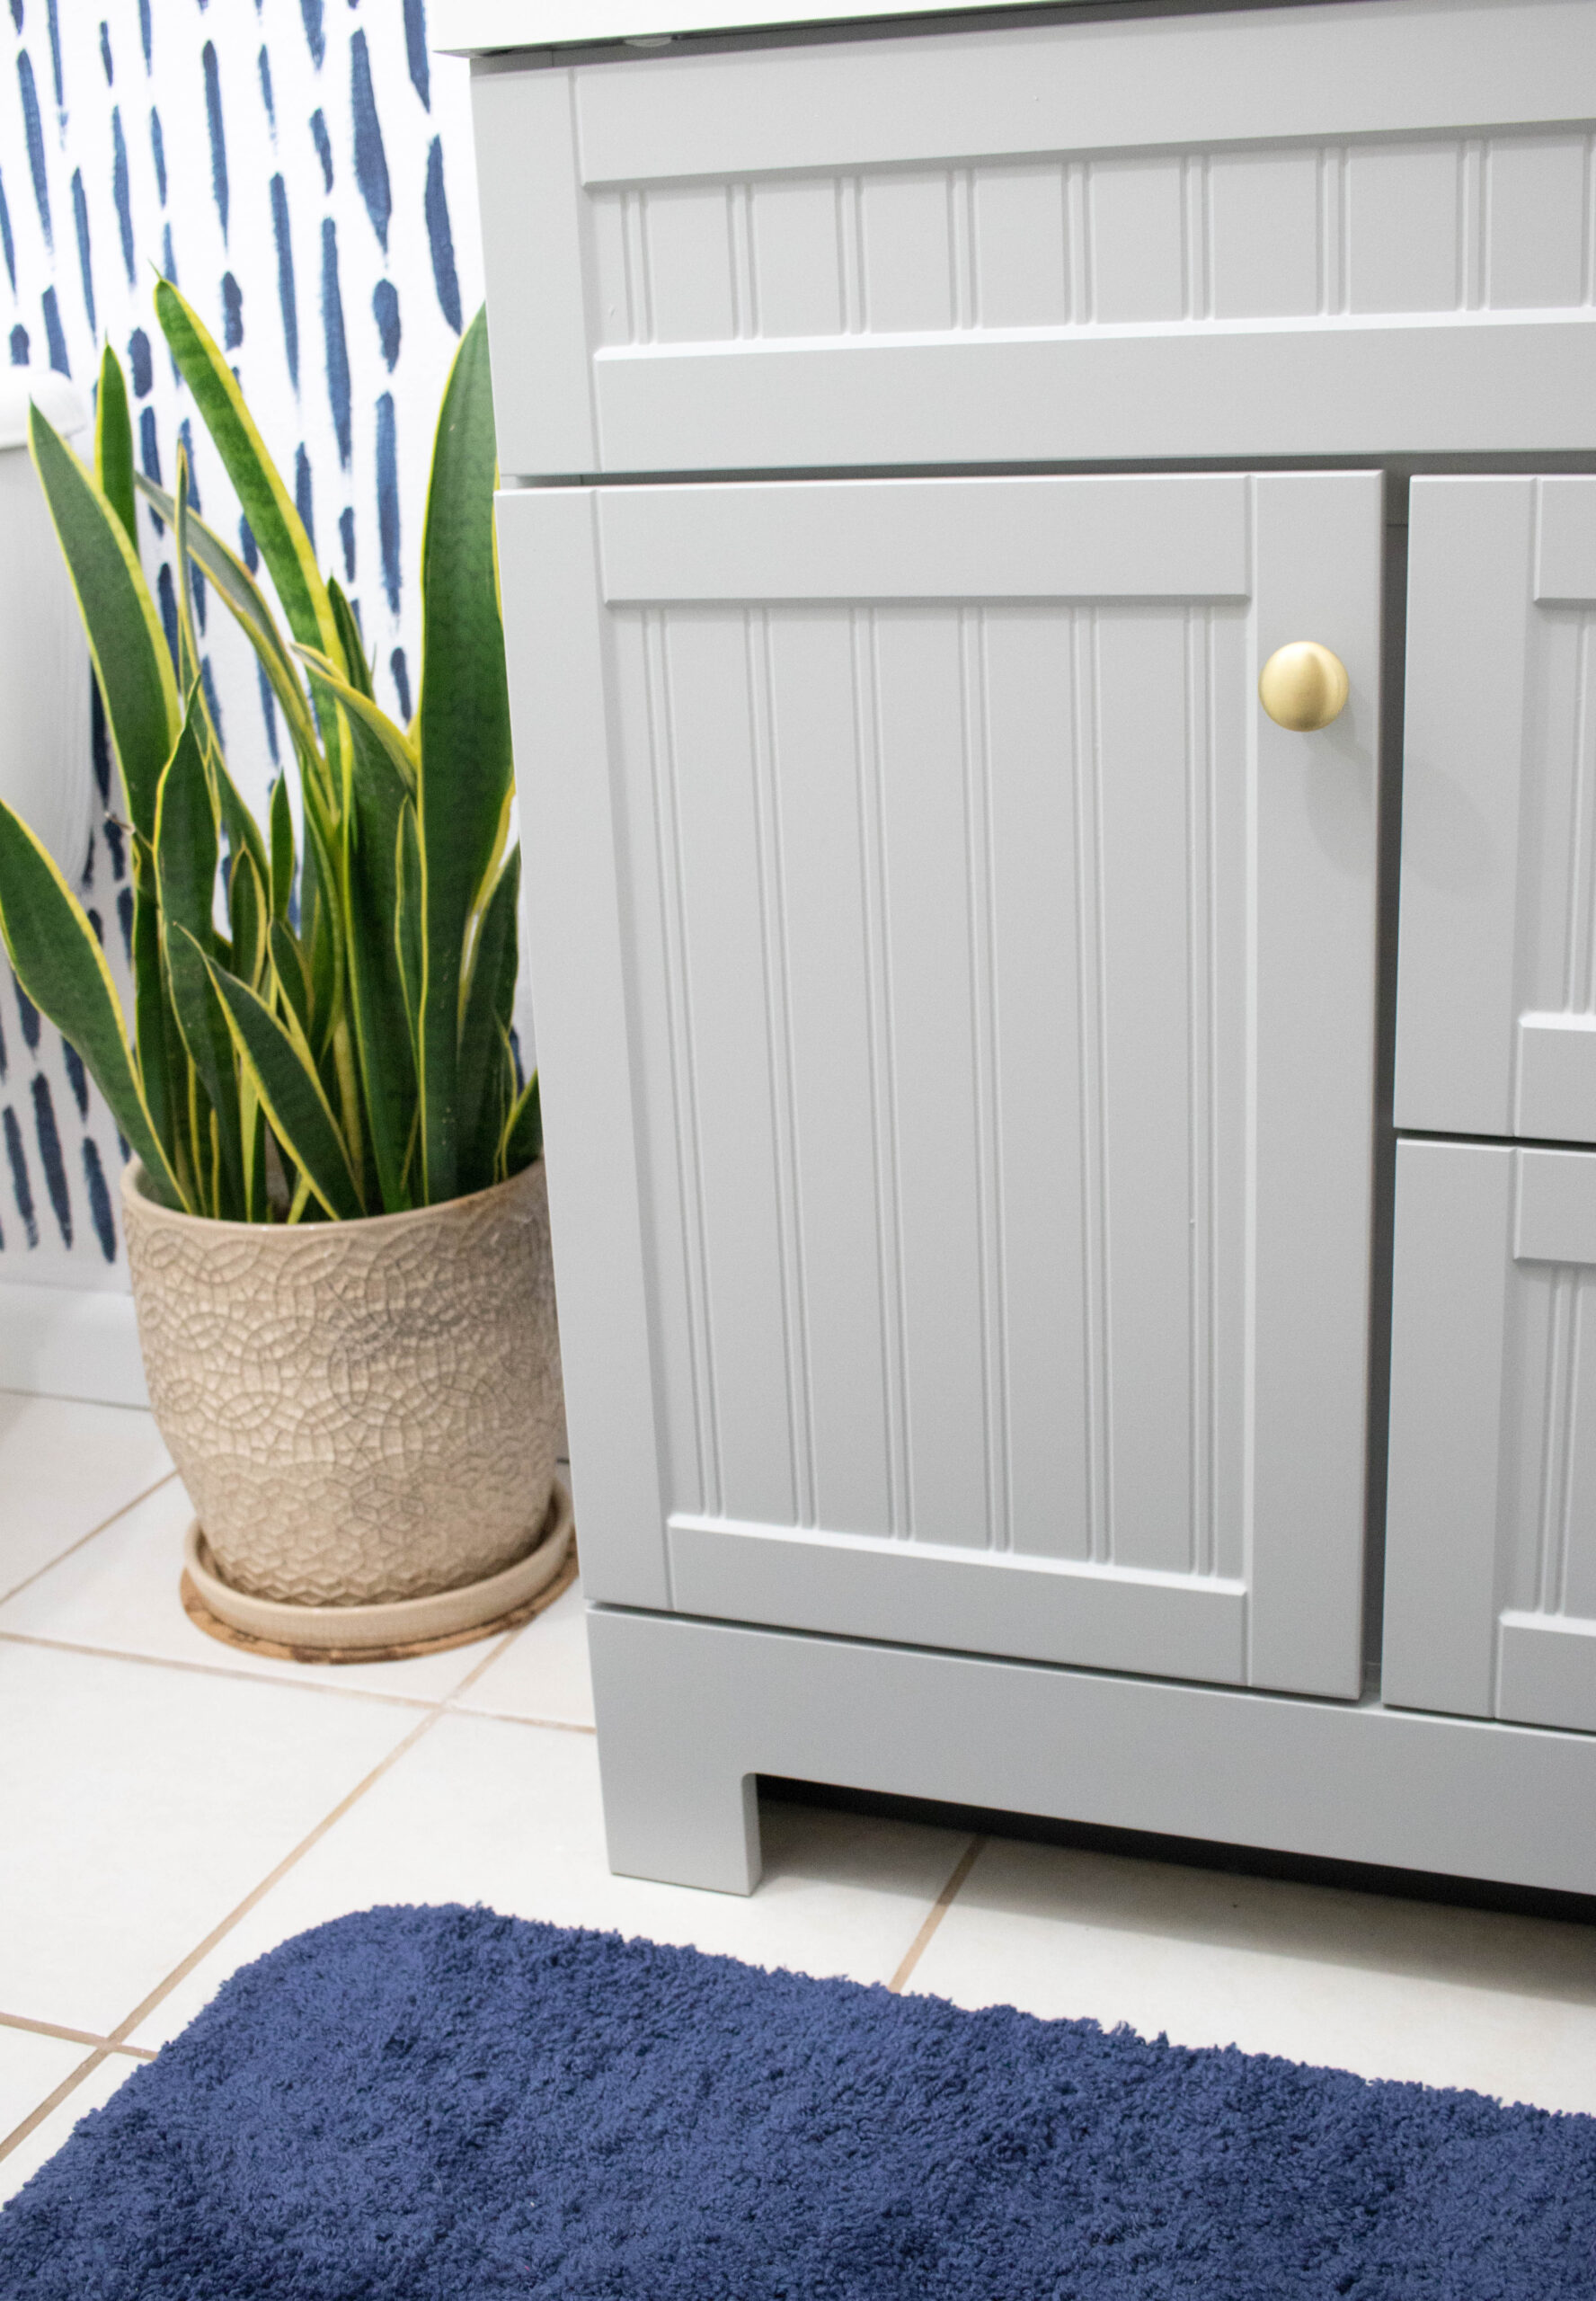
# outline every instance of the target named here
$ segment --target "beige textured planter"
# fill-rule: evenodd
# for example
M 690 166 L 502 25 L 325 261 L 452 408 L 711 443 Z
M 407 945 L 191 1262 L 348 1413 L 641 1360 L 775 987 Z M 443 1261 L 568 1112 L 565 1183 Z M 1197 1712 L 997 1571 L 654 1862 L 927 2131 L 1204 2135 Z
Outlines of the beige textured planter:
M 545 1170 L 541 1161 L 499 1186 L 443 1205 L 348 1223 L 258 1227 L 172 1213 L 144 1195 L 137 1166 L 123 1176 L 123 1209 L 142 1351 L 155 1417 L 193 1501 L 215 1577 L 244 1596 L 310 1608 L 369 1608 L 459 1591 L 452 1618 L 469 1619 L 466 1586 L 489 1583 L 529 1556 L 545 1528 L 564 1552 L 570 1518 L 550 1507 L 562 1412 Z M 481 1593 L 483 1621 L 499 1610 L 501 1586 Z

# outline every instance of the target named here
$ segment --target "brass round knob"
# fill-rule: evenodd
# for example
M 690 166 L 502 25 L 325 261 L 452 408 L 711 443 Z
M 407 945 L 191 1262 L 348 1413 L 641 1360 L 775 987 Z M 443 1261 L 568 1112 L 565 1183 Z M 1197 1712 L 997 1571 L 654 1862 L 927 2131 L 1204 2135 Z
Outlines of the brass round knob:
M 1315 731 L 1331 724 L 1343 709 L 1349 692 L 1348 674 L 1343 662 L 1332 651 L 1313 641 L 1296 641 L 1278 648 L 1263 666 L 1258 683 L 1259 698 L 1267 715 L 1281 726 L 1297 732 Z

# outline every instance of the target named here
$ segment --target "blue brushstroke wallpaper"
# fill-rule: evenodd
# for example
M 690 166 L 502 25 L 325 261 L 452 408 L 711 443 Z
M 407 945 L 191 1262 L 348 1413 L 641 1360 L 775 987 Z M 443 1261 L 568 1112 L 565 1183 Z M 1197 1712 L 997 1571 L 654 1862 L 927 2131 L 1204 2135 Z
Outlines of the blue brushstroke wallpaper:
M 406 718 L 413 707 L 420 635 L 415 576 L 433 422 L 461 327 L 482 297 L 466 67 L 430 52 L 424 0 L 6 0 L 9 52 L 0 67 L 0 303 L 11 365 L 66 372 L 88 401 L 105 341 L 124 360 L 143 469 L 170 484 L 181 440 L 208 520 L 239 535 L 239 511 L 155 327 L 150 292 L 157 271 L 175 279 L 226 350 L 324 562 L 354 597 L 383 702 Z M 119 1287 L 126 1283 L 114 1207 L 121 1152 L 115 1129 L 74 1056 L 31 1007 L 0 957 L 0 1280 Z M 235 777 L 259 805 L 279 768 L 279 736 L 273 706 L 247 645 L 213 600 L 201 615 L 207 673 Z M 127 851 L 112 811 L 93 837 L 80 890 L 124 979 L 131 908 Z M 141 513 L 143 557 L 163 611 L 174 623 L 170 536 Z M 82 768 L 110 798 L 110 765 L 97 713 L 93 750 Z

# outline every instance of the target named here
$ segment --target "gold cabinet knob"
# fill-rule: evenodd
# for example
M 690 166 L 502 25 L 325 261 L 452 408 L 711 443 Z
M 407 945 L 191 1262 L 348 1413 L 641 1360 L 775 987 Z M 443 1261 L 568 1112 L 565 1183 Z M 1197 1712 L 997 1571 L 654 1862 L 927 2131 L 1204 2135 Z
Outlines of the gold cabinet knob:
M 1258 695 L 1267 715 L 1281 726 L 1297 732 L 1315 731 L 1331 724 L 1343 709 L 1349 692 L 1348 674 L 1342 661 L 1330 650 L 1313 641 L 1296 641 L 1278 648 L 1264 663 L 1258 680 Z

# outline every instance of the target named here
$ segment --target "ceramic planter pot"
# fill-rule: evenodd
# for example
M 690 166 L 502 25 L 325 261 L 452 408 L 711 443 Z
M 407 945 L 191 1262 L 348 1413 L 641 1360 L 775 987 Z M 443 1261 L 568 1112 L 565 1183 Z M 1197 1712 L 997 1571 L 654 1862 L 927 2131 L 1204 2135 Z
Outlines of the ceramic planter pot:
M 542 1160 L 500 1186 L 441 1205 L 351 1222 L 259 1226 L 195 1218 L 155 1204 L 135 1164 L 123 1176 L 123 1210 L 139 1333 L 154 1417 L 193 1501 L 213 1583 L 239 1595 L 237 1629 L 257 1624 L 265 1601 L 279 1621 L 304 1620 L 313 1645 L 389 1644 L 407 1617 L 425 1630 L 441 1594 L 456 1594 L 445 1612 L 457 1631 L 471 1622 L 470 1585 L 483 1585 L 482 1621 L 503 1613 L 507 1582 L 547 1579 L 562 1562 L 571 1523 L 554 1479 L 562 1393 Z M 325 1630 L 339 1611 L 350 1636 Z

